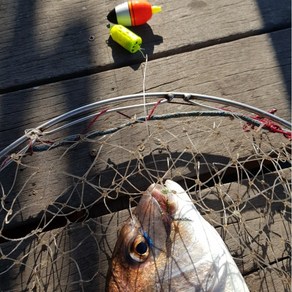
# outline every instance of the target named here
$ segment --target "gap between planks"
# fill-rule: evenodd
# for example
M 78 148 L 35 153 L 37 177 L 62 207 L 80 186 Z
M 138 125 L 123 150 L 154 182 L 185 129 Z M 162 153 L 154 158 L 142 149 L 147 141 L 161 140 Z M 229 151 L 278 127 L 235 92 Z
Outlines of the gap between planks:
M 69 80 L 72 80 L 85 77 L 89 77 L 92 75 L 105 72 L 112 70 L 121 68 L 127 66 L 134 67 L 138 66 L 146 60 L 143 59 L 135 58 L 132 60 L 127 60 L 123 63 L 116 64 L 115 63 L 89 68 L 75 72 L 38 80 L 23 84 L 9 87 L 5 88 L 0 88 L 0 94 L 5 94 L 27 89 Z M 284 25 L 275 29 L 267 29 L 263 28 L 258 30 L 246 32 L 247 33 L 240 33 L 216 39 L 212 39 L 201 43 L 191 44 L 180 47 L 167 50 L 149 56 L 148 59 L 150 61 L 157 60 L 162 58 L 173 57 L 173 56 L 193 51 L 211 47 L 236 41 L 246 38 L 279 32 L 279 31 L 284 30 L 290 30 L 290 25 Z

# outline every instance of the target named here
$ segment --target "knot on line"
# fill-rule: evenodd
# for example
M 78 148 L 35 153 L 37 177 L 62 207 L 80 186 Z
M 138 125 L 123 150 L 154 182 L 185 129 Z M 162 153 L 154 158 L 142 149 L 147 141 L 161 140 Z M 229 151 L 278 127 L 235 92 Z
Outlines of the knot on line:
M 38 129 L 32 128 L 34 129 L 26 129 L 25 132 L 25 136 L 32 140 L 36 140 L 38 137 L 42 135 L 42 131 Z
M 260 122 L 263 126 L 266 129 L 270 132 L 275 133 L 279 133 L 283 135 L 286 138 L 290 140 L 292 139 L 292 132 L 288 130 L 285 130 L 279 125 L 267 118 L 259 116 L 260 115 L 254 115 L 256 116 L 251 116 L 251 118 Z M 248 128 L 249 127 L 253 130 L 255 126 L 248 123 L 246 124 L 248 125 L 244 126 L 244 131 L 249 131 Z M 272 109 L 268 112 L 274 114 L 275 114 L 277 110 L 278 109 Z

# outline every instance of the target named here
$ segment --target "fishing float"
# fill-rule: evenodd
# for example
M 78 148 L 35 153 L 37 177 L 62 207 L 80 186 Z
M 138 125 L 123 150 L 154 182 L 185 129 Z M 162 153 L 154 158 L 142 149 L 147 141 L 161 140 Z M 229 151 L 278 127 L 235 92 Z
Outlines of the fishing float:
M 111 24 L 108 26 L 110 30 L 110 35 L 115 42 L 131 53 L 135 53 L 138 51 L 140 51 L 142 42 L 142 38 L 122 25 L 118 24 Z
M 133 1 L 128 1 L 118 5 L 112 10 L 111 10 L 107 16 L 108 21 L 115 24 L 119 24 L 125 26 L 138 26 L 146 23 L 152 16 L 154 14 L 161 12 L 161 6 L 155 6 L 157 5 L 152 6 L 148 1 L 144 0 L 131 0 Z

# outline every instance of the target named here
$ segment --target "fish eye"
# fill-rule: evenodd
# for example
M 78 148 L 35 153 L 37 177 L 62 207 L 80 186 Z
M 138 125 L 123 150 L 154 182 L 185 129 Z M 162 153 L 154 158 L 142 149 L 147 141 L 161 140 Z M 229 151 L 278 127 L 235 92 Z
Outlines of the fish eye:
M 135 248 L 136 252 L 141 255 L 145 254 L 147 251 L 148 247 L 146 243 L 141 241 L 140 244 L 139 242 Z
M 138 235 L 131 244 L 129 252 L 131 259 L 135 261 L 136 262 L 140 263 L 145 262 L 149 255 L 149 247 L 146 240 L 143 235 Z

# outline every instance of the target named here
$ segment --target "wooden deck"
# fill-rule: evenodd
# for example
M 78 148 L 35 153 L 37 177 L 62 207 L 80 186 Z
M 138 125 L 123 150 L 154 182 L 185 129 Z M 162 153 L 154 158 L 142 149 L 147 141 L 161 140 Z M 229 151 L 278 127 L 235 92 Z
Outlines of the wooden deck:
M 19 138 L 26 129 L 33 128 L 54 117 L 81 106 L 100 100 L 122 95 L 142 92 L 142 64 L 144 59 L 141 53 L 130 54 L 109 40 L 106 15 L 120 1 L 36 0 L 1 0 L 0 8 L 0 150 Z M 162 5 L 164 11 L 150 19 L 149 24 L 132 29 L 143 38 L 143 52 L 148 55 L 146 86 L 147 92 L 168 91 L 195 92 L 223 97 L 249 104 L 268 111 L 276 107 L 278 116 L 290 121 L 291 109 L 291 3 L 287 0 L 202 1 L 198 0 L 168 1 L 162 0 L 151 4 Z M 103 291 L 107 266 L 117 234 L 117 227 L 128 215 L 127 209 L 109 215 L 106 208 L 78 209 L 78 202 L 74 199 L 71 205 L 79 211 L 56 220 L 40 233 L 37 227 L 45 210 L 55 202 L 57 193 L 62 191 L 64 181 L 60 182 L 59 172 L 66 172 L 69 167 L 81 176 L 92 164 L 91 149 L 81 147 L 67 166 L 57 159 L 61 154 L 58 149 L 31 158 L 31 167 L 16 178 L 20 187 L 31 178 L 16 203 L 9 197 L 9 204 L 15 204 L 15 211 L 8 225 L 4 194 L 14 182 L 16 172 L 8 168 L 0 174 L 0 182 L 3 187 L 0 211 L 0 291 Z M 291 234 L 290 215 L 285 213 L 290 200 L 284 197 L 285 189 L 274 190 L 278 197 L 287 200 L 287 205 L 278 203 L 271 206 L 271 212 L 264 217 L 252 208 L 246 210 L 243 220 L 249 221 L 250 229 L 241 230 L 239 224 L 231 222 L 227 234 L 222 226 L 216 226 L 236 259 L 251 291 L 289 291 L 290 280 L 283 276 L 283 270 L 289 274 L 291 268 L 290 239 Z M 241 236 L 252 238 L 259 246 L 258 254 L 264 254 L 265 261 L 261 270 L 254 268 L 255 254 L 251 255 L 233 240 L 241 232 Z M 108 149 L 101 158 L 100 167 L 105 170 L 108 158 L 122 168 L 127 168 L 126 161 L 130 161 L 129 154 Z M 133 137 L 118 136 L 118 142 L 125 148 L 133 144 L 137 145 L 141 132 L 133 132 Z M 223 157 L 225 153 L 217 153 L 221 140 L 204 144 L 204 153 Z M 50 172 L 46 164 L 53 161 L 59 173 L 51 173 L 51 186 L 36 184 Z M 277 136 L 271 143 L 277 148 L 289 144 L 285 138 Z M 97 200 L 93 191 L 89 191 L 83 202 L 87 207 Z M 247 192 L 242 186 L 230 181 L 223 187 L 234 188 L 243 195 Z M 273 171 L 263 178 L 272 188 L 277 176 Z M 282 174 L 287 182 L 292 175 L 289 166 L 285 165 Z M 120 205 L 113 206 L 114 210 L 126 209 L 128 205 L 121 199 Z M 202 196 L 214 194 L 214 189 L 209 188 L 202 191 Z M 29 232 L 36 233 L 20 241 L 6 239 L 24 237 Z M 254 203 L 258 208 L 267 204 L 268 200 Z M 51 193 L 43 196 L 46 187 L 50 187 Z M 221 219 L 209 216 L 210 221 L 217 222 Z M 235 130 L 229 134 L 240 140 Z M 80 222 L 71 223 L 64 229 L 67 220 Z M 267 246 L 267 239 L 272 243 L 275 248 Z M 34 174 L 34 166 L 39 167 L 38 174 Z M 86 212 L 87 221 L 80 220 Z M 242 157 L 249 155 L 243 149 Z M 215 206 L 210 198 L 210 208 Z M 195 135 L 204 139 L 198 131 Z M 178 121 L 172 127 L 180 125 Z

